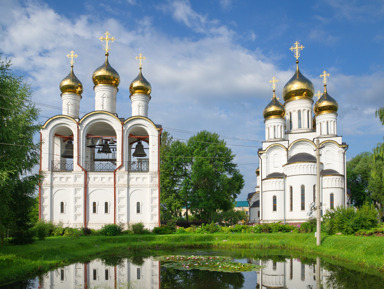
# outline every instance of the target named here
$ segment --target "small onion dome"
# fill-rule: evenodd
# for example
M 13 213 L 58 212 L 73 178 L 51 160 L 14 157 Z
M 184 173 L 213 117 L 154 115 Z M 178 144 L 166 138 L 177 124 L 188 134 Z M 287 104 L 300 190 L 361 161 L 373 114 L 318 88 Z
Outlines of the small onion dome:
M 138 94 L 143 94 L 150 95 L 151 91 L 151 87 L 150 83 L 146 80 L 142 74 L 142 69 L 140 66 L 140 71 L 138 75 L 132 82 L 130 85 L 130 91 L 131 95 Z
M 284 101 L 288 101 L 300 99 L 312 99 L 314 92 L 314 87 L 311 81 L 301 74 L 300 69 L 299 71 L 298 60 L 297 62 L 297 66 L 295 74 L 293 76 L 287 83 L 284 87 L 283 91 L 283 95 Z
M 268 105 L 265 108 L 263 112 L 263 115 L 266 121 L 268 119 L 279 118 L 284 118 L 285 114 L 285 109 L 284 107 L 279 101 L 276 97 L 275 93 L 274 92 L 272 99 Z
M 325 87 L 324 92 L 321 98 L 315 103 L 314 110 L 316 116 L 321 114 L 332 113 L 336 113 L 338 109 L 338 104 L 334 98 L 333 98 L 327 93 L 326 86 Z
M 73 66 L 71 66 L 71 70 L 69 74 L 61 81 L 60 85 L 60 89 L 62 93 L 73 93 L 77 94 L 81 96 L 82 92 L 83 92 L 83 88 L 82 84 L 76 76 L 73 71 Z
M 119 86 L 120 80 L 119 74 L 116 71 L 109 63 L 108 58 L 108 53 L 106 53 L 106 56 L 105 63 L 98 68 L 97 68 L 93 74 L 92 78 L 95 86 L 100 84 L 104 84 L 111 85 L 117 87 Z

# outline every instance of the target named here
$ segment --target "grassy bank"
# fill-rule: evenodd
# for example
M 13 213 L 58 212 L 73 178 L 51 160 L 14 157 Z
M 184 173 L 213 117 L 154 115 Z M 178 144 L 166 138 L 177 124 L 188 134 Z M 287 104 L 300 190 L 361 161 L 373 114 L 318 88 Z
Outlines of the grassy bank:
M 384 237 L 328 236 L 323 237 L 321 248 L 316 246 L 313 234 L 280 233 L 262 234 L 238 234 L 191 234 L 169 235 L 124 235 L 112 237 L 96 236 L 91 236 L 76 238 L 52 237 L 42 241 L 37 241 L 32 245 L 14 246 L 8 245 L 0 248 L 0 284 L 40 274 L 57 267 L 66 265 L 76 262 L 86 262 L 98 258 L 110 255 L 121 256 L 128 256 L 133 253 L 137 252 L 187 248 L 242 249 L 273 249 L 290 250 L 312 256 L 321 256 L 327 259 L 340 261 L 346 264 L 357 266 L 365 270 L 374 270 L 378 273 L 384 273 Z

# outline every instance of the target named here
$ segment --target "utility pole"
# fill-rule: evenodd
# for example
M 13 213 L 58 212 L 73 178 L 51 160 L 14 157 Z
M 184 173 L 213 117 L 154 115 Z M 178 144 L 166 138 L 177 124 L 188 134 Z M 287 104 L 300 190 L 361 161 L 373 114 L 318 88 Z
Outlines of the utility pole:
M 317 246 L 320 246 L 321 242 L 321 220 L 320 201 L 320 150 L 319 139 L 317 139 L 316 142 L 316 148 L 317 154 L 316 152 L 317 170 L 317 183 L 316 190 L 317 188 L 316 195 L 316 213 L 317 225 L 316 234 Z

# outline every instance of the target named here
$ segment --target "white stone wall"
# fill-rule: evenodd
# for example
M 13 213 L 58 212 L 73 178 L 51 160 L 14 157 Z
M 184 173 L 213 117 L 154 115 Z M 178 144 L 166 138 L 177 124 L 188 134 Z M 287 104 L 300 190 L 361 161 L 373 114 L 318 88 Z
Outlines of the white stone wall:
M 116 100 L 117 88 L 113 86 L 104 84 L 98 84 L 98 85 L 94 87 L 95 95 L 95 109 L 96 111 L 100 110 L 109 112 L 115 114 L 116 112 Z
M 132 116 L 141 116 L 148 117 L 148 105 L 150 98 L 150 96 L 145 94 L 135 94 L 131 96 L 131 100 Z
M 79 113 L 81 96 L 74 93 L 62 93 L 62 115 L 66 115 L 71 117 L 75 119 L 79 119 Z

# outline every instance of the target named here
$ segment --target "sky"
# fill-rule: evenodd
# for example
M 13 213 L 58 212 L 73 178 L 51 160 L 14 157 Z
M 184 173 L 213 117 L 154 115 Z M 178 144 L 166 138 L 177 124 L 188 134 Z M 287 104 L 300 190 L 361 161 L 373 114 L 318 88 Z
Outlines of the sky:
M 384 128 L 375 116 L 376 109 L 383 106 L 384 78 L 384 0 L 324 0 L 312 1 L 196 0 L 117 0 L 113 1 L 77 0 L 56 1 L 52 0 L 0 0 L 0 55 L 12 59 L 14 73 L 23 76 L 33 89 L 33 100 L 40 111 L 40 122 L 44 123 L 48 118 L 61 113 L 60 81 L 70 72 L 70 62 L 66 56 L 73 49 L 78 56 L 74 65 L 74 72 L 84 86 L 80 108 L 80 116 L 94 110 L 93 71 L 104 63 L 104 47 L 99 38 L 108 30 L 116 40 L 110 46 L 109 62 L 120 75 L 117 111 L 119 117 L 131 117 L 129 86 L 138 73 L 139 65 L 135 57 L 142 53 L 146 58 L 143 62 L 143 74 L 152 86 L 151 100 L 149 104 L 149 118 L 159 124 L 177 140 L 186 140 L 202 130 L 218 133 L 235 155 L 235 160 L 246 182 L 238 200 L 246 200 L 247 193 L 254 191 L 256 183 L 255 171 L 258 166 L 257 150 L 265 138 L 263 111 L 273 95 L 270 81 L 274 75 L 278 80 L 276 91 L 280 98 L 284 86 L 295 72 L 295 57 L 289 49 L 297 40 L 305 47 L 300 56 L 300 70 L 315 85 L 315 91 L 322 90 L 322 80 L 319 76 L 325 69 L 330 75 L 327 88 L 329 94 L 338 101 L 338 133 L 348 145 L 347 158 L 351 159 L 361 152 L 370 151 L 383 140 Z

